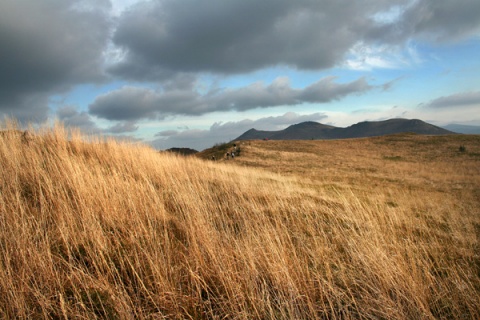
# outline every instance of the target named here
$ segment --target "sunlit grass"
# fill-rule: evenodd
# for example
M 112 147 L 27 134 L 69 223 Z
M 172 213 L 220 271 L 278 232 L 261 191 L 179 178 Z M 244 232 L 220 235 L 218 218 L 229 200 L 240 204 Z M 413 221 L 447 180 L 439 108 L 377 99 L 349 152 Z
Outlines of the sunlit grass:
M 480 158 L 471 155 L 480 152 L 479 137 L 428 137 L 406 136 L 338 141 L 308 141 L 298 142 L 254 141 L 241 143 L 242 154 L 234 160 L 213 162 L 161 153 L 144 146 L 92 139 L 87 142 L 77 133 L 69 133 L 60 126 L 26 135 L 7 122 L 0 137 L 0 293 L 0 314 L 5 318 L 231 318 L 252 319 L 373 318 L 404 319 L 433 318 L 478 318 L 480 314 L 480 265 L 479 248 L 480 226 Z M 459 145 L 466 146 L 466 152 L 459 152 Z

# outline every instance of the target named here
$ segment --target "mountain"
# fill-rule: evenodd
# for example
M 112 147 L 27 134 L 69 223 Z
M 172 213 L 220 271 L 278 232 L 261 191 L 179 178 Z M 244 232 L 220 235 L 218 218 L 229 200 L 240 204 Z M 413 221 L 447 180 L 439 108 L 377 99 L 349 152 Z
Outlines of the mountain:
M 269 138 L 276 133 L 278 132 L 276 131 L 262 131 L 252 128 L 244 133 L 239 137 L 234 140 L 248 140 L 267 139 Z
M 354 138 L 378 136 L 408 132 L 419 134 L 435 135 L 450 134 L 456 134 L 454 132 L 438 127 L 417 119 L 391 119 L 383 121 L 369 121 L 361 122 L 345 128 L 336 127 L 314 122 L 305 122 L 293 125 L 283 130 L 275 131 L 261 131 L 254 129 L 250 129 L 234 140 L 268 139 L 275 140 L 298 140 L 321 139 L 337 139 Z
M 336 138 L 353 138 L 377 136 L 407 132 L 419 134 L 433 135 L 454 134 L 451 131 L 438 127 L 417 119 L 390 119 L 390 120 L 370 122 L 360 122 L 344 129 L 339 130 L 339 134 Z
M 247 140 L 264 139 L 283 140 L 287 140 L 320 139 L 328 139 L 330 130 L 335 128 L 335 127 L 318 123 L 316 122 L 309 121 L 289 126 L 289 127 L 283 130 L 275 131 L 263 131 L 257 130 L 252 128 L 244 133 L 235 140 Z
M 441 127 L 443 128 L 457 133 L 468 134 L 480 134 L 480 126 L 463 125 L 457 124 L 450 124 L 448 125 Z
M 330 138 L 335 127 L 314 122 L 309 121 L 293 125 L 281 131 L 277 131 L 271 138 L 277 140 L 292 140 L 315 139 L 326 139 Z

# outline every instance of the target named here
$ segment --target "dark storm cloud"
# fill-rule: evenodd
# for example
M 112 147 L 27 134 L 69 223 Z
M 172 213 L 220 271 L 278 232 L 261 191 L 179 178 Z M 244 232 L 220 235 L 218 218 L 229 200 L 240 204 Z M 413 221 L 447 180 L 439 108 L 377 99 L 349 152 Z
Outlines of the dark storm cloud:
M 244 0 L 227 1 L 221 0 L 200 1 L 192 0 L 161 0 L 144 2 L 134 7 L 122 16 L 113 39 L 116 45 L 124 49 L 126 53 L 126 59 L 111 69 L 113 73 L 128 78 L 141 79 L 162 78 L 172 70 L 188 72 L 241 73 L 276 65 L 286 65 L 302 69 L 320 69 L 333 66 L 342 59 L 344 54 L 362 35 L 371 25 L 370 16 L 378 10 L 387 9 L 397 1 L 358 1 L 342 0 L 330 1 L 308 0 L 266 0 L 262 1 Z
M 443 96 L 433 100 L 424 106 L 426 107 L 431 108 L 455 108 L 469 106 L 478 106 L 480 109 L 480 91 L 471 91 L 469 92 L 464 92 L 447 96 Z
M 114 43 L 124 50 L 125 56 L 121 62 L 111 68 L 112 73 L 122 77 L 139 80 L 166 79 L 174 72 L 207 72 L 223 74 L 242 73 L 278 65 L 284 65 L 300 69 L 318 70 L 332 67 L 344 60 L 346 54 L 358 43 L 371 44 L 388 44 L 402 47 L 410 39 L 420 38 L 429 41 L 440 41 L 457 40 L 479 31 L 480 21 L 480 0 L 447 1 L 443 0 L 394 1 L 378 0 L 353 1 L 347 0 L 266 0 L 262 1 L 244 0 L 211 0 L 207 1 L 187 0 L 158 0 L 144 2 L 135 6 L 121 17 L 113 39 Z
M 159 132 L 154 136 L 159 137 L 149 143 L 157 149 L 165 149 L 173 147 L 186 146 L 188 147 L 195 146 L 199 151 L 212 146 L 216 143 L 222 143 L 236 138 L 249 129 L 254 128 L 261 130 L 280 130 L 292 124 L 308 121 L 321 121 L 328 117 L 322 113 L 317 113 L 302 115 L 292 112 L 288 112 L 283 115 L 267 117 L 255 120 L 246 119 L 238 121 L 230 121 L 225 123 L 219 122 L 214 123 L 208 130 L 200 130 L 196 129 L 184 130 L 167 130 Z
M 19 94 L 13 97 L 9 97 L 8 95 L 3 96 L 2 90 L 0 87 L 0 118 L 5 117 L 13 118 L 24 124 L 28 124 L 29 122 L 40 123 L 46 120 L 48 111 L 49 110 L 48 105 L 49 99 L 47 94 L 41 93 L 31 93 Z
M 155 113 L 153 109 L 155 105 L 156 95 L 152 90 L 142 88 L 126 87 L 122 88 L 100 96 L 89 107 L 89 113 L 102 118 L 113 120 L 135 120 L 145 118 L 154 118 Z
M 89 106 L 90 114 L 109 120 L 130 121 L 145 119 L 162 119 L 170 115 L 199 115 L 219 111 L 243 111 L 256 108 L 262 108 L 286 105 L 299 105 L 305 103 L 323 103 L 338 99 L 353 94 L 361 94 L 374 88 L 363 78 L 347 83 L 335 83 L 335 77 L 326 77 L 303 89 L 296 89 L 291 87 L 288 78 L 278 78 L 268 85 L 258 82 L 242 88 L 212 90 L 203 95 L 194 90 L 173 90 L 157 91 L 145 88 L 126 87 L 110 92 L 99 97 Z
M 36 1 L 20 0 L 1 0 L 0 6 L 0 114 L 12 114 L 21 120 L 44 121 L 48 111 L 48 98 L 51 94 L 60 92 L 75 84 L 90 81 L 99 81 L 102 77 L 102 54 L 109 32 L 109 23 L 106 13 L 109 1 L 84 1 L 62 0 Z
M 201 96 L 194 92 L 189 90 L 178 90 L 163 92 L 157 92 L 151 89 L 131 87 L 125 87 L 100 96 L 89 106 L 89 112 L 93 115 L 110 120 L 129 121 L 143 119 L 162 119 L 171 114 L 199 114 L 199 109 L 202 109 L 201 102 Z

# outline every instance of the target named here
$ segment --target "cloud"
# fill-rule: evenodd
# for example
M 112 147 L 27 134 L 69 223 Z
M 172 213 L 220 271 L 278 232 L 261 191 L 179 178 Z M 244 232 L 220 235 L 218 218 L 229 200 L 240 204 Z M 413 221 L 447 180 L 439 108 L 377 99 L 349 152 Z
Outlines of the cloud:
M 374 44 L 367 42 L 357 42 L 349 51 L 343 65 L 349 69 L 361 71 L 370 71 L 376 69 L 399 69 L 413 65 L 420 65 L 423 61 L 419 56 L 414 47 L 410 43 L 403 46 L 383 44 Z
M 322 103 L 340 99 L 351 94 L 361 94 L 374 88 L 373 86 L 369 85 L 364 77 L 346 84 L 338 84 L 333 81 L 337 78 L 332 76 L 330 77 L 326 77 L 304 89 L 299 95 L 299 101 L 315 103 L 322 102 Z
M 449 108 L 456 108 L 468 106 L 475 106 L 480 107 L 480 91 L 471 91 L 467 92 L 463 92 L 447 96 L 443 96 L 433 100 L 426 104 L 425 107 L 430 108 L 440 109 Z
M 3 91 L 0 86 L 0 116 L 14 118 L 23 124 L 32 123 L 40 123 L 46 121 L 49 109 L 48 105 L 49 101 L 48 95 L 43 93 L 32 93 L 34 92 L 16 94 L 10 93 L 2 97 Z M 0 78 L 2 77 L 0 71 Z
M 163 130 L 165 131 L 161 131 L 155 134 L 156 137 L 168 137 L 177 135 L 180 132 L 176 130 Z
M 128 122 L 118 123 L 106 129 L 101 128 L 93 121 L 91 116 L 86 111 L 78 111 L 75 106 L 63 106 L 56 111 L 56 117 L 61 123 L 67 127 L 79 129 L 84 134 L 88 135 L 92 134 L 106 138 L 114 139 L 120 141 L 139 142 L 143 140 L 142 138 L 137 138 L 129 134 L 121 134 L 124 133 L 130 133 L 135 131 L 139 128 L 134 122 Z
M 203 95 L 192 89 L 176 89 L 157 91 L 148 88 L 124 87 L 98 97 L 89 107 L 90 114 L 109 120 L 132 121 L 143 119 L 162 119 L 171 115 L 199 115 L 219 111 L 243 111 L 256 108 L 263 108 L 287 105 L 299 105 L 305 103 L 325 103 L 333 100 L 337 100 L 352 94 L 361 94 L 374 88 L 363 77 L 348 83 L 335 83 L 336 77 L 326 77 L 303 89 L 292 88 L 288 78 L 281 76 L 268 85 L 262 82 L 256 82 L 244 87 L 211 90 Z
M 414 1 L 405 1 L 404 4 L 397 13 L 397 18 L 385 23 L 380 23 L 370 30 L 368 36 L 371 40 L 380 41 L 384 43 L 403 43 L 411 39 L 417 39 L 433 43 L 445 43 L 462 40 L 470 36 L 474 35 L 478 36 L 480 32 L 480 2 L 476 0 L 443 1 L 433 0 L 418 0 Z
M 110 70 L 113 74 L 124 77 L 143 80 L 164 79 L 173 71 L 180 72 L 209 72 L 221 74 L 243 73 L 277 65 L 285 65 L 300 69 L 323 69 L 333 66 L 340 61 L 349 48 L 362 38 L 373 23 L 371 17 L 377 10 L 388 9 L 394 2 L 366 0 L 361 2 L 345 0 L 329 1 L 307 0 L 265 0 L 260 2 L 249 0 L 235 0 L 231 1 L 213 0 L 199 2 L 195 0 L 160 0 L 140 3 L 121 16 L 113 38 L 114 43 L 125 51 L 124 60 Z
M 126 121 L 128 122 L 118 123 L 105 130 L 107 132 L 116 134 L 119 133 L 132 132 L 137 131 L 139 127 L 136 123 L 131 121 Z
M 402 77 L 398 77 L 381 85 L 382 91 L 388 91 L 392 89 L 396 84 L 404 79 L 404 76 L 400 76 Z
M 127 79 L 144 80 L 165 80 L 175 73 L 193 73 L 204 72 L 218 74 L 238 74 L 280 65 L 303 70 L 320 70 L 342 64 L 347 57 L 358 53 L 358 45 L 373 50 L 373 54 L 361 53 L 368 67 L 390 68 L 397 65 L 395 51 L 401 50 L 413 39 L 431 42 L 439 42 L 460 40 L 472 35 L 478 35 L 480 28 L 480 2 L 476 0 L 442 1 L 434 0 L 397 0 L 393 1 L 375 0 L 353 1 L 347 0 L 325 1 L 313 0 L 265 0 L 260 2 L 251 0 L 211 0 L 199 2 L 195 0 L 159 0 L 139 3 L 131 8 L 121 16 L 113 37 L 113 43 L 124 52 L 123 60 L 110 68 L 111 73 Z M 347 63 L 358 68 L 359 60 L 351 56 Z
M 149 143 L 154 147 L 160 149 L 167 149 L 173 147 L 178 147 L 185 146 L 189 147 L 194 146 L 198 151 L 212 146 L 216 143 L 226 142 L 236 138 L 249 129 L 254 128 L 261 130 L 280 130 L 290 125 L 307 121 L 321 121 L 328 117 L 322 113 L 317 113 L 302 115 L 291 111 L 280 116 L 276 116 L 266 117 L 255 120 L 246 119 L 238 121 L 222 122 L 216 122 L 207 130 L 192 129 L 182 130 L 168 130 L 162 131 L 156 134 L 157 138 Z
M 86 112 L 79 112 L 76 107 L 72 106 L 65 106 L 58 109 L 56 113 L 57 118 L 66 126 L 70 127 L 74 127 L 79 129 L 84 132 L 89 133 L 93 133 L 98 134 L 102 132 L 102 129 L 99 128 L 91 118 L 91 116 Z
M 0 45 L 1 49 L 0 66 L 0 114 L 13 115 L 24 121 L 43 121 L 47 118 L 49 97 L 52 93 L 63 91 L 75 84 L 91 81 L 98 81 L 103 78 L 102 65 L 102 53 L 110 28 L 106 12 L 108 8 L 108 1 L 85 1 L 61 0 L 39 1 L 17 0 L 1 0 L 0 5 Z
M 423 37 L 428 36 L 428 38 L 438 42 L 450 42 L 456 40 L 460 40 L 473 35 L 479 35 L 480 29 L 480 2 L 476 0 L 444 1 L 429 0 L 418 1 L 405 13 L 404 26 L 408 25 L 412 28 L 415 35 L 419 35 Z
M 153 90 L 141 88 L 129 87 L 125 87 L 102 95 L 97 98 L 93 104 L 89 106 L 89 112 L 92 114 L 102 118 L 120 120 L 126 120 L 130 119 L 135 120 L 143 118 L 153 118 L 154 113 L 153 108 L 157 96 Z
M 132 130 L 126 123 L 142 119 L 160 119 L 170 115 L 200 115 L 215 111 L 238 110 L 276 106 L 326 102 L 341 98 L 347 94 L 359 94 L 371 88 L 363 77 L 346 85 L 327 78 L 304 89 L 292 88 L 287 79 L 280 78 L 269 84 L 258 82 L 238 89 L 198 90 L 197 79 L 202 76 L 219 78 L 235 74 L 241 74 L 284 65 L 290 70 L 321 70 L 341 66 L 359 70 L 370 70 L 376 68 L 398 68 L 422 62 L 422 57 L 414 49 L 417 42 L 447 43 L 480 35 L 480 2 L 476 0 L 443 1 L 433 0 L 295 0 L 202 0 L 50 0 L 46 1 L 24 0 L 0 0 L 0 115 L 12 116 L 23 122 L 42 122 L 48 119 L 52 96 L 65 93 L 77 84 L 122 80 L 147 81 L 163 86 L 162 90 L 136 88 L 133 84 L 98 97 L 90 106 L 89 113 L 105 119 L 128 122 L 112 126 L 111 130 Z

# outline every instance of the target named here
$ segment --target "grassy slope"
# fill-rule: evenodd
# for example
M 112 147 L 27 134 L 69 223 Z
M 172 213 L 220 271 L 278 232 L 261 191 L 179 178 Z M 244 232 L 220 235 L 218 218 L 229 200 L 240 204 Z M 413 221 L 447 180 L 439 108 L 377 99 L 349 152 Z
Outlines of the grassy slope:
M 339 141 L 254 141 L 241 143 L 242 156 L 228 162 L 215 162 L 158 153 L 145 147 L 93 141 L 86 143 L 76 135 L 68 142 L 61 127 L 27 139 L 12 131 L 0 135 L 0 292 L 0 314 L 6 318 L 104 317 L 111 318 L 273 318 L 432 318 L 436 317 L 473 318 L 480 317 L 480 260 L 479 256 L 480 210 L 479 195 L 480 137 L 425 137 L 407 136 Z M 467 153 L 457 152 L 460 143 L 466 146 Z

